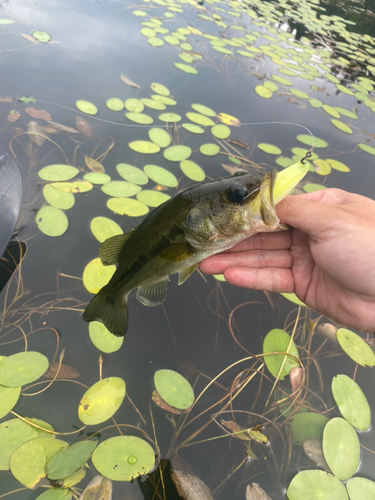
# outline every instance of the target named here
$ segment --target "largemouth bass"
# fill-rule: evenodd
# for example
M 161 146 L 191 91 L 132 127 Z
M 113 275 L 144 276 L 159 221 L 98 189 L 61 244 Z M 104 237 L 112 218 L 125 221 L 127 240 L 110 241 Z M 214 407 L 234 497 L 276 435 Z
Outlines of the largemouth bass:
M 239 173 L 233 176 L 200 183 L 181 192 L 152 211 L 140 225 L 129 233 L 114 236 L 104 241 L 99 248 L 99 255 L 104 265 L 112 265 L 118 263 L 118 267 L 108 284 L 102 288 L 89 304 L 83 315 L 85 321 L 101 321 L 112 334 L 123 337 L 128 328 L 127 298 L 130 292 L 137 288 L 137 299 L 146 306 L 157 306 L 165 300 L 169 275 L 178 273 L 178 285 L 184 283 L 194 271 L 202 260 L 212 255 L 231 248 L 241 240 L 261 231 L 276 231 L 287 229 L 280 224 L 275 209 L 275 204 L 287 195 L 306 173 L 309 167 L 301 162 L 278 173 L 276 168 L 266 174 L 252 173 Z

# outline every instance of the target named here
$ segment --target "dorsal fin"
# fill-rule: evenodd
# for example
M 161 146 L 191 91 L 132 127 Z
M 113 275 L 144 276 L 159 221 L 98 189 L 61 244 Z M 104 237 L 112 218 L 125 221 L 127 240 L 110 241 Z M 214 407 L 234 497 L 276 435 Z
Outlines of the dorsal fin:
M 113 265 L 118 263 L 120 253 L 123 247 L 132 233 L 128 233 L 117 235 L 109 238 L 102 243 L 99 248 L 99 256 L 104 266 Z

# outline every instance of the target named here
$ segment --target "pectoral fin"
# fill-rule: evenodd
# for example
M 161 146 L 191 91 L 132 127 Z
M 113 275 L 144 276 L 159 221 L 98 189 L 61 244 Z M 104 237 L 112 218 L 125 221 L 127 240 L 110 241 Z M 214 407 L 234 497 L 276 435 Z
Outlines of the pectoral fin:
M 150 285 L 142 286 L 138 288 L 136 296 L 139 301 L 144 305 L 149 307 L 153 307 L 159 305 L 166 299 L 168 278 Z
M 184 283 L 198 267 L 199 263 L 197 263 L 185 269 L 181 272 L 179 274 L 178 285 L 180 285 Z
M 196 253 L 194 249 L 190 247 L 188 243 L 183 242 L 179 243 L 172 244 L 164 248 L 158 255 L 158 257 L 171 262 L 181 262 L 190 258 Z
M 274 187 L 276 179 L 277 174 L 277 170 L 273 169 L 269 174 L 269 181 L 261 184 L 261 212 L 264 223 L 267 227 L 272 228 L 276 228 L 279 223 L 279 219 L 277 218 L 273 196 Z
M 128 239 L 132 233 L 126 233 L 124 234 L 116 235 L 112 237 L 107 239 L 100 245 L 99 250 L 99 256 L 104 266 L 113 265 L 119 262 L 119 256 L 123 247 Z

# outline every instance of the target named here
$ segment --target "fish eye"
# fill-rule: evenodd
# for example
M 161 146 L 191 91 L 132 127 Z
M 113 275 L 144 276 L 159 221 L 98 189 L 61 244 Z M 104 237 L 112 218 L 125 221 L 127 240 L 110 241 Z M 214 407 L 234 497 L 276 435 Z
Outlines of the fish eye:
M 240 203 L 246 199 L 246 198 L 249 194 L 249 192 L 246 186 L 238 184 L 233 184 L 229 189 L 227 193 L 227 197 L 230 202 L 236 203 Z

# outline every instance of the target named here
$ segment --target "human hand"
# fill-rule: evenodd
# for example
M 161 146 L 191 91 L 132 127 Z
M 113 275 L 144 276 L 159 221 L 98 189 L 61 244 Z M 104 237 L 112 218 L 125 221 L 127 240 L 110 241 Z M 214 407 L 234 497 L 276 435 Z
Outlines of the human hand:
M 228 251 L 213 256 L 202 261 L 200 268 L 204 273 L 215 274 L 224 273 L 224 277 L 229 283 L 242 287 L 260 290 L 289 293 L 294 292 L 298 298 L 310 307 L 347 326 L 360 330 L 374 330 L 375 326 L 375 201 L 365 197 L 336 189 L 328 189 L 300 195 L 288 196 L 277 205 L 276 210 L 281 222 L 290 225 L 291 229 L 285 232 L 259 233 L 241 242 Z

